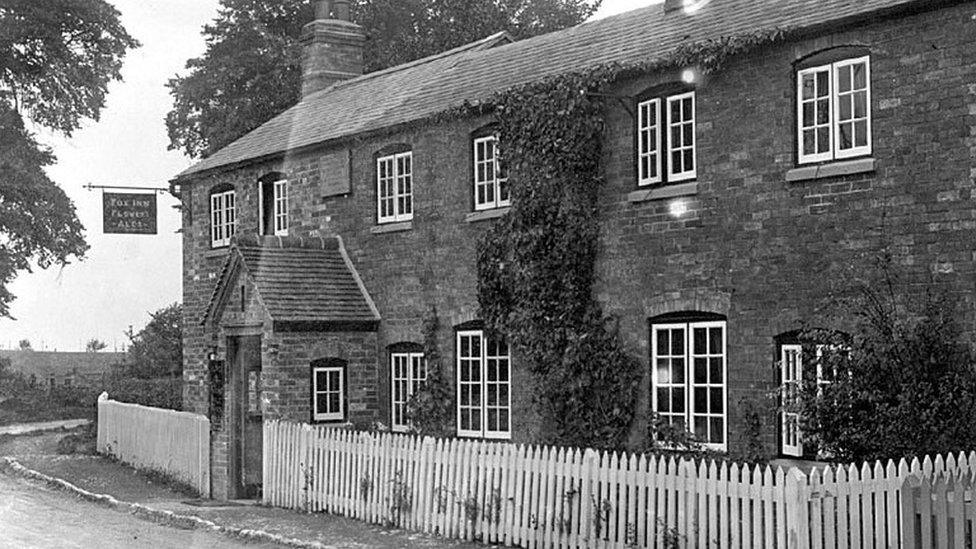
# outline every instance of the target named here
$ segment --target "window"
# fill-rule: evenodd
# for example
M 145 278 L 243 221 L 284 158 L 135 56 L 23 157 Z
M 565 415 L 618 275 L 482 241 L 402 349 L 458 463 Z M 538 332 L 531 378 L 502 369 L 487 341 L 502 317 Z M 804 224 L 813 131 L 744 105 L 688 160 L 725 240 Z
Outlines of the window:
M 652 410 L 669 423 L 694 433 L 711 448 L 721 450 L 726 449 L 726 325 L 724 321 L 681 322 L 652 324 Z
M 802 435 L 800 431 L 800 415 L 797 410 L 803 379 L 803 368 L 802 347 L 798 344 L 783 344 L 780 348 L 780 374 L 782 407 L 781 418 L 781 436 L 782 454 L 800 458 L 803 454 Z
M 390 352 L 392 383 L 391 391 L 392 405 L 391 410 L 392 422 L 392 430 L 402 432 L 408 430 L 409 424 L 406 418 L 406 405 L 410 398 L 427 379 L 427 366 L 423 353 L 418 351 L 402 351 Z
M 638 185 L 645 185 L 690 180 L 696 178 L 695 91 L 688 91 L 683 93 L 644 100 L 638 104 L 638 129 L 637 133 L 638 151 L 637 159 L 638 169 Z
M 324 359 L 312 362 L 312 413 L 313 421 L 341 421 L 345 419 L 345 363 L 337 359 Z
M 378 223 L 410 221 L 413 217 L 412 198 L 412 151 L 382 157 L 377 159 L 377 186 L 378 208 Z
M 288 232 L 288 181 L 280 174 L 273 174 L 272 176 L 266 177 L 259 182 L 260 234 L 267 235 L 285 236 Z
M 496 136 L 479 137 L 474 140 L 474 206 L 476 211 L 509 206 L 510 199 L 507 181 L 508 177 L 498 157 L 498 140 Z
M 467 330 L 457 332 L 457 364 L 458 436 L 498 439 L 511 439 L 511 419 L 510 382 L 511 366 L 510 351 L 506 341 L 487 337 L 482 330 Z
M 822 162 L 871 154 L 870 83 L 869 56 L 863 56 L 799 70 L 797 74 L 797 88 L 799 163 Z
M 229 245 L 231 238 L 236 232 L 236 195 L 233 189 L 224 191 L 212 193 L 210 198 L 211 206 L 211 236 L 212 248 L 221 247 Z

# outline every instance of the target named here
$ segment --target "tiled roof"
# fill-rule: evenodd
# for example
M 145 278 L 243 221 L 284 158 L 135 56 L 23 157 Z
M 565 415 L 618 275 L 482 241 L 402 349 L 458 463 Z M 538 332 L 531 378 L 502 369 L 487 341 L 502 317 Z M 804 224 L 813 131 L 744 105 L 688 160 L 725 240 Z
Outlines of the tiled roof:
M 76 373 L 80 375 L 108 373 L 114 365 L 123 363 L 125 359 L 125 353 L 106 352 L 72 352 L 38 351 L 0 350 L 0 359 L 10 359 L 11 369 L 28 375 L 33 374 L 40 378 L 50 375 L 72 375 Z
M 662 3 L 529 39 L 497 46 L 491 38 L 439 55 L 342 82 L 307 97 L 297 105 L 181 173 L 176 180 L 204 171 L 278 154 L 303 147 L 429 117 L 469 101 L 476 102 L 512 86 L 608 62 L 630 63 L 653 62 L 684 44 L 765 29 L 796 30 L 830 24 L 923 1 L 931 5 L 946 4 L 952 0 L 712 0 L 692 14 L 681 10 L 665 13 Z
M 239 235 L 232 242 L 230 254 L 210 301 L 203 322 L 210 322 L 218 318 L 239 273 L 246 273 L 254 283 L 259 299 L 275 323 L 373 323 L 379 320 L 379 314 L 345 253 L 341 240 L 337 238 L 312 238 Z

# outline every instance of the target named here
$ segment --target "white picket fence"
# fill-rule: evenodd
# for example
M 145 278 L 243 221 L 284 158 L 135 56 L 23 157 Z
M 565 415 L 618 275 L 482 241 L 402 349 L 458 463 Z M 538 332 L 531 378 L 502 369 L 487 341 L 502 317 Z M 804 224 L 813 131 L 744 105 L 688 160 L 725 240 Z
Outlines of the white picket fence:
M 736 464 L 700 463 L 626 454 L 619 455 L 567 449 L 460 440 L 439 440 L 401 435 L 363 433 L 269 420 L 264 427 L 264 503 L 273 506 L 334 514 L 455 538 L 526 547 L 771 547 L 776 548 L 901 547 L 901 487 L 907 476 L 976 470 L 976 454 L 896 463 L 829 467 L 806 475 L 796 469 L 742 468 Z
M 140 468 L 151 469 L 168 474 L 192 486 L 204 497 L 210 497 L 210 423 L 206 416 L 112 401 L 104 392 L 98 399 L 98 416 L 97 449 L 100 453 L 114 456 L 124 463 Z
M 904 537 L 903 548 L 971 548 L 976 546 L 976 476 L 965 472 L 949 473 L 927 476 L 911 475 L 905 482 L 902 489 Z

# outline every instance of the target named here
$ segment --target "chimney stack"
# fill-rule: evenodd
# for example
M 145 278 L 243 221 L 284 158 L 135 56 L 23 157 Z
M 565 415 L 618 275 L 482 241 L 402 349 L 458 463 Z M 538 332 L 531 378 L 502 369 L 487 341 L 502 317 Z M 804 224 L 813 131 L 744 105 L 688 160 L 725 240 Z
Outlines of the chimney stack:
M 679 10 L 683 8 L 685 4 L 685 0 L 665 0 L 664 5 L 664 9 L 665 13 L 670 13 Z
M 302 65 L 303 69 L 302 98 L 344 80 L 363 74 L 363 54 L 365 39 L 363 28 L 350 21 L 349 0 L 317 0 L 315 7 L 315 19 L 304 27 L 302 37 L 303 54 Z

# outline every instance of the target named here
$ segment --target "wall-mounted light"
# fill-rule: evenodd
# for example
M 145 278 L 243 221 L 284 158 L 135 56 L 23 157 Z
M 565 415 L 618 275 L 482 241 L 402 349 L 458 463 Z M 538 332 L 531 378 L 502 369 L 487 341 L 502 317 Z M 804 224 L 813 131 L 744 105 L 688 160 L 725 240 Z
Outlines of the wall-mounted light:
M 682 82 L 687 84 L 691 84 L 695 83 L 697 79 L 697 75 L 695 70 L 690 68 L 682 71 L 681 78 Z
M 686 214 L 688 211 L 688 205 L 686 201 L 682 199 L 676 199 L 669 204 L 669 213 L 672 217 L 679 218 Z

